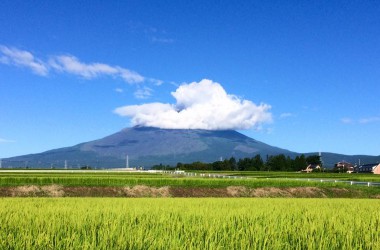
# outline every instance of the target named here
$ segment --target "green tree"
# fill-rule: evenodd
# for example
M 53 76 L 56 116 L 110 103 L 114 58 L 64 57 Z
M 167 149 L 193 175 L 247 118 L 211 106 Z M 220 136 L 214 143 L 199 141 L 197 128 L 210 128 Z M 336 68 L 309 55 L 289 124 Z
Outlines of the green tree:
M 291 163 L 284 154 L 279 154 L 281 155 L 269 156 L 267 163 L 266 163 L 268 170 L 277 171 L 286 171 L 290 170 L 291 166 Z
M 180 162 L 178 162 L 176 166 L 176 169 L 180 169 L 180 170 L 184 169 L 184 165 Z
M 242 158 L 244 159 L 239 159 L 238 164 L 237 162 L 238 170 L 241 171 L 246 171 L 250 169 L 251 163 L 251 159 L 249 158 Z
M 307 166 L 308 165 L 304 154 L 300 155 L 302 156 L 296 156 L 296 157 L 293 162 L 294 162 L 292 170 L 293 169 L 295 171 L 299 171 L 305 169 Z
M 319 155 L 311 155 L 307 157 L 306 156 L 306 160 L 307 164 L 318 165 L 320 165 L 321 167 L 322 163 Z
M 235 158 L 233 157 L 232 156 L 229 160 L 230 168 L 231 171 L 236 171 L 237 169 L 237 162 Z
M 251 161 L 252 163 L 253 169 L 251 170 L 262 170 L 264 166 L 264 162 L 263 159 L 262 159 L 260 154 L 257 154 L 254 158 L 253 157 Z

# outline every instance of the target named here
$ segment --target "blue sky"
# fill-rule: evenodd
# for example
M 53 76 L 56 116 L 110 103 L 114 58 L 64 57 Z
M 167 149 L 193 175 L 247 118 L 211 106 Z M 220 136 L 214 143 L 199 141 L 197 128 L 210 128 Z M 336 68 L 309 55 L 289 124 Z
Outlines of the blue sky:
M 265 143 L 298 152 L 314 152 L 319 151 L 349 154 L 380 155 L 380 112 L 378 98 L 380 91 L 380 3 L 376 1 L 39 1 L 6 1 L 0 3 L 0 158 L 39 152 L 100 138 L 135 124 L 147 125 L 151 118 L 168 121 L 172 124 L 193 125 L 202 118 L 202 127 L 224 124 Z M 212 102 L 205 102 L 215 93 L 222 93 Z M 211 119 L 206 113 L 220 114 Z M 173 110 L 181 114 L 172 117 Z M 206 110 L 198 118 L 199 110 Z M 220 110 L 210 109 L 220 106 Z

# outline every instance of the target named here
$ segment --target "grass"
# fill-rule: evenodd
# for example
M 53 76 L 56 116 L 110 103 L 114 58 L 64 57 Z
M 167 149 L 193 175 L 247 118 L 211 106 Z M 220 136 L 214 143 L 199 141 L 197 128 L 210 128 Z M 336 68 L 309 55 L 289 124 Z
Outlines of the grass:
M 109 198 L 1 198 L 0 203 L 0 249 L 380 249 L 380 215 L 378 211 L 380 200 L 350 199 L 235 199 L 213 198 L 197 199 L 187 198 L 131 199 Z

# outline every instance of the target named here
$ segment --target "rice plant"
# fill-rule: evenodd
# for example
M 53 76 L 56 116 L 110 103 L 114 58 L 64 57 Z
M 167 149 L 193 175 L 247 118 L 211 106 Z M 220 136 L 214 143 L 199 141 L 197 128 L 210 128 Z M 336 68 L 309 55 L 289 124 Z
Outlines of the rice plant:
M 190 198 L 127 199 L 115 198 L 1 198 L 0 203 L 0 249 L 380 249 L 380 225 L 379 200 L 351 199 L 237 199 L 211 198 L 198 199 Z

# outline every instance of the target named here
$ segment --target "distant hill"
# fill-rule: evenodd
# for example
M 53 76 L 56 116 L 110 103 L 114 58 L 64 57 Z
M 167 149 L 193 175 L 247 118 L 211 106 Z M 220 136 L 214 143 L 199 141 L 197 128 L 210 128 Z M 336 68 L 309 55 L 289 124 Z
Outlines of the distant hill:
M 273 155 L 284 154 L 291 157 L 295 157 L 298 153 L 272 146 L 253 139 L 233 130 L 220 130 L 216 131 L 189 129 L 163 129 L 148 127 L 135 127 L 124 129 L 116 133 L 98 140 L 83 143 L 70 147 L 55 149 L 40 153 L 20 156 L 4 159 L 2 163 L 3 167 L 36 167 L 47 168 L 52 167 L 61 168 L 66 165 L 69 168 L 85 166 L 85 165 L 98 168 L 121 168 L 126 166 L 126 155 L 128 155 L 130 167 L 140 166 L 149 167 L 156 164 L 165 164 L 174 165 L 179 162 L 186 163 L 190 163 L 195 161 L 212 162 L 222 159 L 233 157 L 237 159 L 247 157 L 252 157 L 259 153 L 265 161 L 266 155 Z M 343 160 L 355 163 L 360 158 L 363 162 L 367 161 L 372 162 L 380 161 L 380 156 L 376 157 L 372 156 L 348 156 L 329 153 L 323 153 L 323 158 L 325 165 L 332 165 L 337 162 Z

